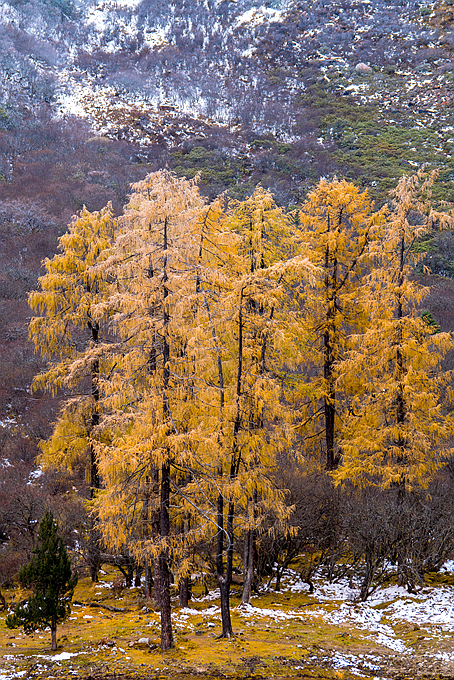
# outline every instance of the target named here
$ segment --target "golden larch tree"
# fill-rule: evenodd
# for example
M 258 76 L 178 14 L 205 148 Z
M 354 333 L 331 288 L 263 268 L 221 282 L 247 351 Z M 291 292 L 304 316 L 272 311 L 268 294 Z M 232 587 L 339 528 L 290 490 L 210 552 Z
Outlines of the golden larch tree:
M 300 311 L 295 320 L 295 329 L 301 336 L 300 354 L 305 373 L 300 382 L 301 402 L 300 428 L 305 444 L 305 451 L 317 452 L 317 447 L 323 450 L 327 470 L 333 470 L 338 464 L 342 454 L 339 445 L 339 433 L 344 413 L 348 406 L 347 388 L 337 367 L 348 349 L 351 334 L 361 332 L 367 325 L 369 313 L 364 278 L 370 263 L 370 244 L 375 238 L 376 231 L 384 217 L 383 211 L 375 213 L 367 191 L 361 192 L 353 185 L 343 180 L 328 181 L 323 179 L 309 195 L 299 214 L 300 236 L 305 254 L 314 267 L 314 283 L 304 288 L 298 298 Z
M 42 444 L 42 464 L 54 468 L 71 467 L 82 458 L 86 458 L 91 497 L 100 486 L 99 471 L 92 438 L 100 420 L 100 374 L 104 371 L 102 346 L 106 336 L 106 318 L 99 316 L 95 318 L 94 309 L 108 294 L 109 286 L 106 280 L 93 268 L 107 257 L 115 231 L 116 224 L 110 204 L 99 212 L 90 212 L 85 208 L 73 220 L 67 233 L 60 237 L 58 247 L 60 252 L 43 263 L 46 273 L 38 279 L 39 289 L 29 294 L 29 305 L 41 315 L 31 318 L 29 336 L 42 356 L 48 360 L 48 366 L 33 380 L 32 391 L 39 389 L 67 395 L 50 439 Z M 99 549 L 95 528 L 92 524 L 89 561 L 92 578 L 96 580 L 99 566 Z
M 164 650 L 173 646 L 170 610 L 170 579 L 169 562 L 172 558 L 170 499 L 182 469 L 191 455 L 191 442 L 193 423 L 193 384 L 192 365 L 187 352 L 188 341 L 193 332 L 197 273 L 196 269 L 200 244 L 200 222 L 197 218 L 205 205 L 194 182 L 181 179 L 166 171 L 160 171 L 134 185 L 110 258 L 100 269 L 110 273 L 112 284 L 108 302 L 99 306 L 98 314 L 111 314 L 113 331 L 120 341 L 111 347 L 111 362 L 115 366 L 104 388 L 104 408 L 110 415 L 104 419 L 103 426 L 111 441 L 98 446 L 101 470 L 107 490 L 97 498 L 97 507 L 106 541 L 115 548 L 127 543 L 138 557 L 155 559 L 154 582 L 159 591 L 161 614 L 161 645 Z M 144 514 L 142 499 L 151 486 L 150 479 L 156 487 L 158 496 L 148 501 L 150 514 Z M 132 533 L 130 528 L 139 521 L 142 525 L 142 534 Z
M 451 334 L 439 332 L 422 312 L 421 305 L 429 290 L 417 282 L 413 275 L 414 266 L 422 258 L 413 247 L 416 241 L 433 226 L 452 226 L 453 220 L 448 214 L 434 211 L 431 207 L 431 187 L 436 173 L 426 174 L 423 169 L 411 177 L 402 177 L 391 196 L 390 209 L 376 251 L 370 283 L 371 291 L 370 302 L 371 316 L 365 332 L 356 338 L 349 354 L 338 370 L 356 393 L 346 416 L 342 441 L 343 463 L 333 476 L 338 483 L 347 480 L 360 487 L 376 483 L 384 488 L 399 487 L 403 492 L 426 485 L 444 460 L 452 454 L 454 423 L 451 402 L 451 373 L 443 369 L 443 357 L 453 348 Z

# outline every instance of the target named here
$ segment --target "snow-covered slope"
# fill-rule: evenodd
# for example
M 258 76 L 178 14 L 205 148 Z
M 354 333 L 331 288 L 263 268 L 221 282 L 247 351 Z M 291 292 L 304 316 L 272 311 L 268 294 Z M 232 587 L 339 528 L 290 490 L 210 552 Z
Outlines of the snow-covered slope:
M 444 74 L 439 72 L 420 75 L 414 69 L 424 63 L 434 66 L 434 56 L 443 64 L 447 59 L 440 51 L 440 33 L 429 25 L 419 3 L 413 0 L 386 2 L 379 0 L 334 0 L 330 2 L 303 0 L 277 0 L 260 3 L 249 0 L 175 0 L 170 5 L 160 0 L 41 0 L 26 2 L 9 1 L 0 6 L 2 40 L 5 46 L 0 61 L 0 99 L 12 105 L 19 96 L 31 106 L 39 100 L 49 101 L 60 116 L 72 114 L 91 117 L 102 134 L 115 127 L 107 114 L 104 127 L 102 112 L 123 109 L 157 112 L 161 106 L 173 107 L 181 113 L 229 126 L 239 125 L 274 134 L 283 141 L 294 141 L 298 135 L 298 100 L 314 77 L 330 79 L 326 69 L 336 66 L 339 93 L 359 97 L 361 101 L 386 99 L 378 78 L 356 84 L 351 76 L 357 64 L 364 62 L 378 74 L 391 67 L 402 76 L 395 97 L 388 96 L 388 105 L 395 106 L 408 91 L 433 89 L 435 76 L 444 83 Z M 150 125 L 160 125 L 160 118 Z M 142 137 L 135 129 L 133 136 Z

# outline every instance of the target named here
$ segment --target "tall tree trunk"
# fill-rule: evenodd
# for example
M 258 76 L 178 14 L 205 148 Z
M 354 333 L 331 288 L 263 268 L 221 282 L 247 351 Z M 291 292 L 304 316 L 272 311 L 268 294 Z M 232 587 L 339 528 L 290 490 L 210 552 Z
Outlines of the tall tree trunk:
M 326 461 L 326 469 L 329 471 L 335 469 L 334 439 L 335 431 L 335 407 L 334 403 L 335 395 L 332 389 L 330 390 L 328 396 L 325 397 L 324 402 L 325 424 Z M 331 377 L 331 373 L 329 365 L 325 363 L 325 375 L 329 380 Z
M 160 610 L 161 608 L 161 597 L 160 574 L 160 561 L 158 556 L 153 559 L 153 605 L 155 609 Z M 160 522 L 160 504 L 157 509 L 153 511 L 151 524 L 153 541 L 158 542 L 161 533 Z M 159 471 L 155 470 L 153 475 L 156 494 L 160 496 L 160 488 Z
M 180 607 L 187 607 L 191 596 L 191 580 L 189 576 L 185 576 L 180 579 L 179 588 L 179 603 Z M 188 518 L 181 521 L 180 532 L 183 536 L 184 555 L 186 558 L 188 554 L 187 545 L 187 535 L 190 529 L 190 519 Z M 190 481 L 191 475 L 187 474 L 185 481 L 187 485 Z
M 56 616 L 52 614 L 51 623 L 51 650 L 56 652 L 57 648 L 57 627 Z
M 161 588 L 160 565 L 160 558 L 158 557 L 153 560 L 153 605 L 156 610 L 161 610 Z
M 243 571 L 243 583 L 242 604 L 249 604 L 250 602 L 254 577 L 254 564 L 255 542 L 255 530 L 251 526 L 246 532 L 244 542 Z M 254 490 L 252 498 L 248 503 L 249 522 L 254 526 L 255 516 L 255 508 L 258 497 L 257 490 Z
M 255 534 L 254 528 L 249 528 L 245 534 L 244 542 L 243 565 L 243 583 L 242 604 L 249 604 L 250 602 L 254 577 Z M 260 357 L 259 374 L 264 376 L 266 369 L 267 334 L 265 332 L 262 337 L 262 341 Z M 257 490 L 255 489 L 251 498 L 248 502 L 248 511 L 250 514 L 249 521 L 254 524 L 255 517 L 255 508 L 258 497 Z M 262 418 L 258 415 L 257 420 L 257 427 L 263 428 L 263 423 Z M 274 306 L 270 312 L 269 320 L 273 320 L 274 311 Z M 262 307 L 260 313 L 262 316 L 264 311 Z M 256 457 L 255 464 L 259 463 Z M 262 261 L 261 266 L 264 266 Z
M 150 559 L 148 555 L 146 555 L 144 561 L 144 596 L 147 600 L 151 599 L 152 575 L 150 564 Z
M 217 532 L 216 555 L 216 571 L 217 581 L 220 592 L 222 629 L 221 637 L 229 638 L 233 637 L 233 632 L 230 613 L 230 589 L 232 573 L 232 564 L 229 570 L 229 556 L 227 556 L 227 569 L 224 575 L 224 548 L 225 540 L 224 517 L 224 499 L 221 491 L 217 500 Z M 220 424 L 220 434 L 222 434 L 224 427 L 225 388 L 221 352 L 218 346 L 216 332 L 210 310 L 208 299 L 203 289 L 203 287 L 199 281 L 200 290 L 203 291 L 204 299 L 204 304 L 207 311 L 211 327 L 213 341 L 217 351 L 217 362 L 220 402 L 219 401 Z M 233 522 L 231 522 L 232 528 L 230 536 L 227 529 L 227 540 L 233 544 Z M 218 473 L 221 479 L 223 475 L 222 468 L 219 468 Z
M 222 637 L 231 638 L 233 634 L 230 612 L 230 588 L 232 579 L 233 563 L 233 543 L 234 533 L 233 529 L 234 515 L 234 504 L 231 500 L 228 505 L 225 535 L 227 543 L 225 575 L 223 568 L 224 526 L 224 507 L 222 494 L 218 499 L 218 524 L 217 577 L 221 598 Z M 243 357 L 243 288 L 240 295 L 239 315 L 238 322 L 239 326 L 238 343 L 238 365 L 236 395 L 236 414 L 233 435 L 233 449 L 232 453 L 229 478 L 231 482 L 237 477 L 241 459 L 241 454 L 237 449 L 236 443 L 241 424 L 241 408 L 240 404 L 242 381 Z
M 224 533 L 224 501 L 221 493 L 218 498 L 217 509 L 218 536 L 216 561 L 217 573 L 217 579 L 220 591 L 222 628 L 221 637 L 230 639 L 233 635 L 233 631 L 230 612 L 230 589 L 232 577 L 233 555 L 233 519 L 234 505 L 230 502 L 228 508 L 226 535 Z M 225 574 L 224 571 L 223 557 L 225 536 L 227 540 L 227 552 Z
M 403 305 L 402 300 L 402 287 L 404 280 L 405 248 L 405 241 L 402 236 L 400 247 L 400 257 L 398 283 L 397 301 L 396 312 L 398 326 L 396 358 L 397 370 L 399 383 L 396 408 L 396 419 L 399 430 L 399 446 L 402 452 L 402 457 L 404 454 L 405 442 L 402 435 L 401 428 L 405 420 L 406 411 L 403 380 L 404 374 L 404 358 L 402 352 L 402 345 L 403 341 L 402 332 Z
M 161 650 L 167 650 L 173 647 L 173 638 L 171 620 L 170 577 L 168 562 L 166 540 L 170 533 L 169 503 L 170 499 L 170 464 L 167 451 L 167 458 L 161 469 L 160 506 L 160 534 L 162 545 L 159 557 L 160 596 L 161 604 Z M 170 346 L 168 336 L 168 327 L 170 320 L 169 312 L 166 305 L 166 300 L 169 294 L 167 285 L 168 279 L 168 262 L 167 258 L 168 238 L 168 220 L 166 216 L 164 220 L 163 243 L 163 343 L 162 347 L 163 363 L 163 418 L 165 423 L 170 421 L 170 411 L 168 399 L 168 395 L 170 376 L 169 364 L 170 356 Z
M 97 526 L 96 519 L 91 515 L 89 515 L 88 523 L 89 523 L 87 559 L 87 564 L 91 580 L 95 583 L 99 581 L 99 571 L 102 565 L 101 552 L 101 536 Z
M 396 314 L 398 326 L 397 339 L 396 361 L 398 380 L 399 381 L 396 402 L 396 421 L 398 428 L 398 441 L 400 462 L 404 464 L 406 443 L 402 430 L 405 421 L 406 413 L 406 408 L 403 382 L 405 369 L 402 348 L 403 339 L 402 332 L 403 305 L 402 298 L 402 288 L 404 281 L 405 251 L 405 239 L 403 234 L 400 245 L 400 253 Z M 405 532 L 401 522 L 399 522 L 397 535 L 398 553 L 397 583 L 401 586 L 406 585 L 407 581 L 407 568 L 405 559 L 402 548 L 405 543 Z M 397 497 L 398 501 L 398 516 L 405 517 L 405 512 L 404 503 L 406 495 L 406 481 L 405 476 L 403 473 L 398 483 Z
M 179 591 L 179 603 L 180 607 L 187 607 L 188 605 L 191 594 L 190 583 L 190 579 L 187 575 L 186 577 L 182 578 L 180 582 Z
M 250 602 L 252 589 L 254 569 L 254 533 L 253 529 L 248 529 L 245 534 L 244 543 L 243 570 L 243 581 L 242 604 L 249 604 Z
M 161 650 L 167 650 L 173 647 L 173 638 L 171 620 L 170 579 L 170 574 L 168 566 L 167 551 L 167 547 L 164 542 L 159 556 L 160 588 L 161 610 Z M 169 506 L 170 492 L 170 465 L 166 464 L 162 466 L 161 481 L 160 532 L 163 542 L 169 536 L 170 532 Z
M 150 477 L 146 475 L 143 504 L 142 509 L 142 527 L 143 525 L 142 533 L 145 541 L 149 540 L 150 528 L 150 516 L 149 518 L 150 510 L 149 508 L 150 504 L 150 497 L 151 493 L 150 486 Z M 149 600 L 151 596 L 151 578 L 150 559 L 148 554 L 146 554 L 144 560 L 144 597 Z
M 92 582 L 98 582 L 99 578 L 99 571 L 101 567 L 101 536 L 97 526 L 96 519 L 90 515 L 89 526 L 89 542 L 87 559 L 89 571 Z M 99 400 L 100 396 L 99 387 L 99 362 L 97 359 L 93 361 L 91 369 L 91 394 L 93 401 L 90 423 L 90 438 L 93 431 L 99 424 Z M 100 488 L 100 478 L 98 465 L 95 450 L 91 439 L 89 444 L 90 464 L 90 498 L 93 499 L 96 493 Z M 92 343 L 96 346 L 99 342 L 99 327 L 98 323 L 92 321 L 90 325 Z
M 334 446 L 335 438 L 335 427 L 336 397 L 334 385 L 334 364 L 335 360 L 332 335 L 336 329 L 334 329 L 336 308 L 337 261 L 334 257 L 332 275 L 330 278 L 330 268 L 331 254 L 327 245 L 325 255 L 325 286 L 327 310 L 326 313 L 326 328 L 324 334 L 324 376 L 326 393 L 324 399 L 325 431 L 326 457 L 326 470 L 333 470 L 336 465 Z
M 99 401 L 100 397 L 99 382 L 99 360 L 95 359 L 92 363 L 91 370 L 91 394 L 93 401 L 93 405 L 91 414 L 90 433 L 99 425 Z M 100 481 L 99 470 L 95 452 L 92 444 L 90 444 L 90 497 L 93 498 L 95 491 L 100 488 Z M 99 341 L 99 325 L 92 321 L 91 326 L 92 341 L 93 345 L 98 345 Z

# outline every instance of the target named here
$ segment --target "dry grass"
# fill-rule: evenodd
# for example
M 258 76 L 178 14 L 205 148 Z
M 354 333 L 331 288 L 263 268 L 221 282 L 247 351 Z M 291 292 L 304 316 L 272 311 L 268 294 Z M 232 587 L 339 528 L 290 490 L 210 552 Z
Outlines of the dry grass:
M 19 630 L 7 630 L 3 616 L 0 622 L 0 646 L 3 657 L 0 673 L 1 680 L 17 677 L 12 673 L 22 673 L 22 677 L 50 680 L 54 678 L 151 678 L 166 677 L 179 678 L 204 677 L 267 678 L 276 677 L 359 678 L 345 669 L 332 670 L 330 660 L 336 652 L 358 655 L 379 654 L 391 675 L 398 669 L 400 677 L 415 677 L 414 672 L 399 666 L 394 653 L 381 647 L 362 631 L 346 626 L 328 625 L 320 619 L 303 615 L 314 604 L 319 610 L 321 604 L 303 593 L 270 593 L 254 599 L 254 606 L 266 609 L 294 610 L 302 614 L 301 618 L 276 621 L 269 617 L 246 617 L 241 615 L 238 596 L 232 596 L 232 620 L 236 636 L 233 640 L 220 639 L 220 615 L 209 609 L 219 601 L 201 602 L 196 599 L 189 604 L 193 614 L 174 608 L 175 649 L 163 654 L 159 648 L 159 616 L 143 598 L 139 589 L 125 589 L 115 596 L 109 585 L 116 578 L 112 570 L 102 576 L 101 586 L 95 586 L 86 578 L 81 580 L 77 587 L 70 619 L 58 628 L 58 651 L 52 656 L 50 652 L 50 633 L 46 631 L 26 636 Z M 395 633 L 418 654 L 427 650 L 431 644 L 416 626 L 403 626 Z M 18 589 L 5 593 L 8 603 L 18 600 L 26 594 Z M 374 677 L 378 673 L 365 669 L 362 677 Z M 147 643 L 139 643 L 140 638 L 148 638 Z M 61 658 L 62 653 L 73 655 L 68 658 Z M 324 603 L 325 610 L 332 605 Z

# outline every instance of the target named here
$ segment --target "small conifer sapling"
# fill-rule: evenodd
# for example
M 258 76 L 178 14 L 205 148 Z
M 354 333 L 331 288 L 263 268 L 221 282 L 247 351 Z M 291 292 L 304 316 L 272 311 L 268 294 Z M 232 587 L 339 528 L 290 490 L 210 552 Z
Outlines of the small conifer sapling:
M 27 634 L 37 629 L 51 628 L 52 651 L 57 650 L 57 624 L 65 620 L 69 615 L 71 610 L 70 606 L 77 580 L 77 574 L 72 572 L 69 558 L 63 540 L 57 534 L 57 527 L 51 512 L 47 510 L 40 524 L 38 538 L 38 545 L 33 552 L 33 556 L 28 564 L 23 566 L 18 573 L 21 584 L 32 589 L 33 593 L 24 606 L 17 605 L 14 613 L 5 618 L 8 629 L 22 627 Z

